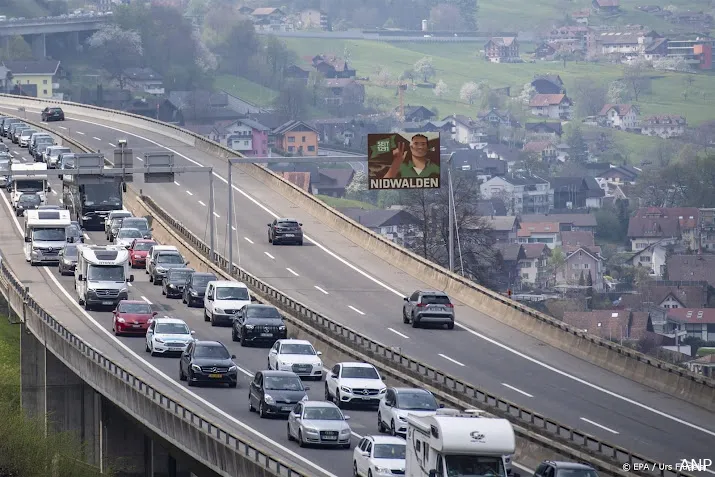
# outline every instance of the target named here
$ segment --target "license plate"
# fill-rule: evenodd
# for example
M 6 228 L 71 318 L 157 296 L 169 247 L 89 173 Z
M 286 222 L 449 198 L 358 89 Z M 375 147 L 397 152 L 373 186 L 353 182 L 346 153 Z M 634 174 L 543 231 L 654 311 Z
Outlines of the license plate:
M 362 397 L 362 400 L 371 400 L 371 398 L 369 397 Z
M 323 440 L 327 440 L 334 441 L 338 439 L 338 436 L 336 435 L 332 435 L 334 436 L 325 436 L 324 435 Z
M 135 324 L 134 323 L 133 328 L 141 328 L 141 325 L 139 324 Z
M 221 374 L 209 374 L 209 378 L 221 378 L 224 376 Z
M 288 237 L 294 237 L 294 234 L 286 234 L 283 236 Z
M 280 409 L 282 409 L 282 411 L 290 411 L 294 408 L 290 406 L 284 406 Z
M 112 301 L 102 301 L 102 305 L 106 306 L 110 306 L 114 304 L 114 302 Z
M 274 335 L 271 333 L 261 333 L 260 336 L 263 337 L 271 337 Z

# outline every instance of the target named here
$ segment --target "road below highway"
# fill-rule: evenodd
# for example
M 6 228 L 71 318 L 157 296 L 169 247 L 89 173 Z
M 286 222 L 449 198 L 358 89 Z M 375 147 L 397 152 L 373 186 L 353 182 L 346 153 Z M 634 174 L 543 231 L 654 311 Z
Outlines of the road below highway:
M 399 347 L 406 353 L 568 425 L 580 428 L 607 440 L 667 463 L 673 463 L 685 457 L 704 458 L 712 454 L 710 442 L 715 438 L 711 413 L 644 387 L 548 346 L 461 304 L 457 304 L 457 319 L 468 316 L 472 328 L 458 327 L 453 331 L 414 329 L 402 324 L 400 317 L 402 297 L 425 285 L 353 244 L 311 216 L 305 216 L 293 205 L 247 175 L 236 173 L 235 177 L 236 261 L 250 272 L 318 311 L 390 346 Z M 70 115 L 67 121 L 49 126 L 94 148 L 109 152 L 120 137 L 126 137 L 136 156 L 165 147 L 174 151 L 177 163 L 211 165 L 224 178 L 225 162 L 171 139 L 136 128 Z M 208 238 L 208 189 L 206 176 L 186 174 L 172 184 L 143 184 L 138 176 L 134 187 L 141 188 L 198 235 Z M 303 247 L 272 246 L 267 243 L 267 224 L 275 214 L 300 218 L 310 238 Z M 224 251 L 228 186 L 216 179 L 217 245 Z M 156 297 L 151 289 L 145 297 L 170 315 L 195 320 L 195 310 L 186 310 L 169 301 Z M 265 353 L 259 358 L 249 358 L 241 365 L 252 372 L 265 361 Z M 138 281 L 133 290 L 134 296 L 146 289 Z M 366 428 L 374 428 L 374 416 L 366 420 Z M 356 433 L 363 420 L 355 418 Z M 222 329 L 208 329 L 207 333 L 221 333 Z M 223 330 L 230 340 L 230 330 Z

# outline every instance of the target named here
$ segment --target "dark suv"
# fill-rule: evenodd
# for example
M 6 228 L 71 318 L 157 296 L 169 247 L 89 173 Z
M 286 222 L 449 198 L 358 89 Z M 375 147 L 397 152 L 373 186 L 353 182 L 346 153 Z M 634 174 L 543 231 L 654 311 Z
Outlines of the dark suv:
M 303 237 L 302 224 L 295 219 L 283 218 L 278 218 L 268 225 L 268 241 L 274 245 L 278 245 L 280 243 L 293 243 L 299 245 L 303 245 Z
M 190 277 L 195 271 L 193 268 L 172 268 L 167 270 L 166 276 L 162 281 L 162 294 L 169 298 L 178 298 L 183 296 L 183 290 Z
M 453 329 L 455 318 L 454 307 L 449 298 L 444 292 L 438 291 L 423 291 L 417 290 L 409 297 L 404 297 L 403 314 L 403 323 L 412 323 L 412 328 L 417 328 L 424 324 L 430 324 L 447 325 L 448 329 Z
M 207 286 L 209 282 L 217 280 L 217 277 L 211 273 L 197 273 L 192 273 L 184 287 L 182 295 L 182 302 L 186 304 L 190 307 L 199 305 L 203 306 Z
M 190 343 L 182 354 L 180 361 L 180 380 L 187 380 L 189 386 L 206 383 L 228 384 L 230 388 L 236 388 L 237 382 L 238 368 L 232 360 L 237 357 L 230 354 L 227 348 L 221 343 L 217 341 L 196 341 Z
M 571 462 L 557 461 L 544 461 L 538 466 L 533 475 L 533 477 L 598 477 L 598 474 L 595 469 L 588 464 Z
M 272 345 L 279 339 L 287 339 L 287 330 L 283 318 L 276 308 L 270 305 L 254 304 L 244 306 L 234 316 L 232 328 L 232 337 L 233 341 L 240 341 L 241 346 L 245 346 L 250 343 L 260 343 Z
M 42 110 L 41 115 L 41 120 L 46 122 L 53 121 L 64 121 L 65 119 L 64 113 L 62 109 L 58 107 L 47 107 Z

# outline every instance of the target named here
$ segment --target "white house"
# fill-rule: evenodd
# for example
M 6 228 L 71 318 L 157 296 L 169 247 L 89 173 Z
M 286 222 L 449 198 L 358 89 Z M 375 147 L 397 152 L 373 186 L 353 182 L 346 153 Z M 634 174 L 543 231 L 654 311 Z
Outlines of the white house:
M 506 176 L 496 176 L 479 185 L 483 199 L 488 199 L 495 197 L 503 200 L 510 215 L 533 214 L 546 214 L 553 208 L 554 200 L 554 192 L 548 181 L 535 176 L 524 176 L 510 175 Z
M 641 123 L 641 132 L 643 135 L 656 136 L 663 138 L 669 138 L 681 136 L 684 134 L 686 125 L 686 120 L 683 116 L 675 115 L 654 115 L 643 119 Z
M 158 95 L 164 95 L 165 91 L 162 76 L 150 68 L 129 68 L 124 71 L 127 85 L 132 91 L 140 91 L 147 94 Z
M 533 223 L 521 223 L 520 228 L 517 233 L 518 239 L 518 243 L 523 244 L 544 244 L 551 249 L 553 249 L 561 245 L 560 234 L 560 226 L 558 222 L 541 222 Z
M 663 239 L 649 245 L 645 248 L 635 253 L 628 261 L 629 264 L 636 267 L 645 267 L 650 270 L 649 275 L 657 279 L 661 279 L 666 266 L 667 250 L 668 245 L 676 244 L 677 240 L 671 239 Z
M 545 244 L 536 243 L 538 244 L 526 244 L 522 245 L 526 257 L 518 261 L 522 283 L 526 283 L 540 285 L 545 284 L 547 279 L 546 272 L 548 260 L 552 253 L 550 248 Z
M 561 119 L 565 120 L 571 118 L 572 108 L 572 102 L 564 93 L 559 94 L 537 94 L 533 96 L 529 103 L 532 115 L 554 119 Z
M 638 126 L 638 116 L 639 112 L 637 107 L 631 104 L 605 104 L 599 114 L 599 119 L 602 125 L 604 126 L 622 130 L 632 129 Z
M 456 114 L 445 118 L 442 120 L 451 122 L 453 126 L 452 133 L 452 139 L 462 144 L 475 145 L 487 144 L 487 134 L 486 127 L 478 122 L 467 116 Z

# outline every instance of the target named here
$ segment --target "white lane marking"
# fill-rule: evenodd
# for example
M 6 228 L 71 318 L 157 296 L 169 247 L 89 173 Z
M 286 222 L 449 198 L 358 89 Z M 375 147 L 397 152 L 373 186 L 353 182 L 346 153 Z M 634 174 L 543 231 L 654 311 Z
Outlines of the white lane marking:
M 56 196 L 57 194 L 56 190 L 53 189 L 52 192 L 52 194 Z
M 133 287 L 133 284 L 131 282 L 127 282 L 127 284 L 129 287 Z
M 387 329 L 395 334 L 396 334 L 401 337 L 407 339 L 409 339 L 410 338 L 406 335 L 392 328 L 388 327 Z
M 15 152 L 14 151 L 10 151 L 11 156 L 12 155 L 15 155 Z
M 504 386 L 510 389 L 528 397 L 533 398 L 533 395 L 532 395 L 521 390 L 517 388 L 506 383 L 500 383 Z
M 146 302 L 148 304 L 152 305 L 152 302 L 144 296 L 139 297 Z
M 269 258 L 274 259 L 275 259 L 275 257 L 269 253 L 268 252 L 264 252 L 264 254 L 268 256 Z
M 349 308 L 358 313 L 361 315 L 365 315 L 365 313 L 363 312 L 351 305 L 348 305 L 348 309 Z
M 181 186 L 179 185 L 181 184 L 176 181 L 174 181 L 174 184 L 178 186 Z
M 613 392 L 546 364 L 494 340 L 465 326 L 455 322 L 457 326 L 482 339 L 507 351 L 555 373 L 615 398 L 636 406 L 660 416 L 715 437 L 715 432 L 694 424 Z M 310 237 L 305 234 L 305 238 L 329 255 L 374 283 L 402 298 L 408 295 L 393 288 L 352 264 Z M 73 120 L 112 130 L 138 138 L 162 148 L 198 166 L 204 165 L 171 148 L 164 146 L 157 142 L 133 133 L 97 122 L 73 118 Z M 234 189 L 257 206 L 275 218 L 280 216 L 234 185 L 233 184 Z M 227 180 L 214 171 L 214 176 L 226 184 L 228 184 Z M 3 109 L 13 109 L 5 107 Z
M 237 230 L 235 226 L 233 226 L 230 228 L 234 231 L 236 231 Z
M 439 354 L 439 356 L 443 358 L 460 366 L 464 367 L 465 365 L 462 363 L 448 356 L 443 354 Z
M 83 236 L 85 239 L 85 240 L 89 241 L 90 240 L 90 236 L 89 238 L 88 234 L 84 233 Z
M 218 213 L 214 212 L 213 211 L 213 215 L 217 218 L 220 218 L 220 215 Z
M 294 276 L 298 277 L 299 275 L 299 274 L 295 272 L 295 271 L 290 268 L 286 268 L 286 270 L 293 274 Z
M 193 196 L 193 193 L 192 192 L 187 190 L 186 193 L 191 196 Z
M 618 434 L 620 433 L 616 431 L 605 426 L 588 419 L 581 417 L 580 419 L 588 423 L 605 430 L 610 432 L 614 434 Z
M 86 134 L 80 131 L 74 131 L 78 134 L 80 135 L 84 135 Z
M 243 238 L 248 242 L 252 244 L 254 244 L 254 243 L 250 238 L 246 237 Z M 234 229 L 235 231 L 235 228 Z
M 58 126 L 60 129 L 67 130 L 67 128 L 62 126 Z
M 143 162 L 143 158 L 142 158 L 138 156 L 136 156 L 136 159 Z
M 102 139 L 98 137 L 94 136 L 93 135 L 93 139 L 97 140 L 98 141 L 102 141 Z
M 324 294 L 326 295 L 330 294 L 327 291 L 320 287 L 316 285 L 313 287 L 315 288 Z
M 107 143 L 112 147 L 116 147 L 116 145 L 110 142 Z
M 198 203 L 203 206 L 206 207 L 206 205 L 203 201 L 199 200 Z

